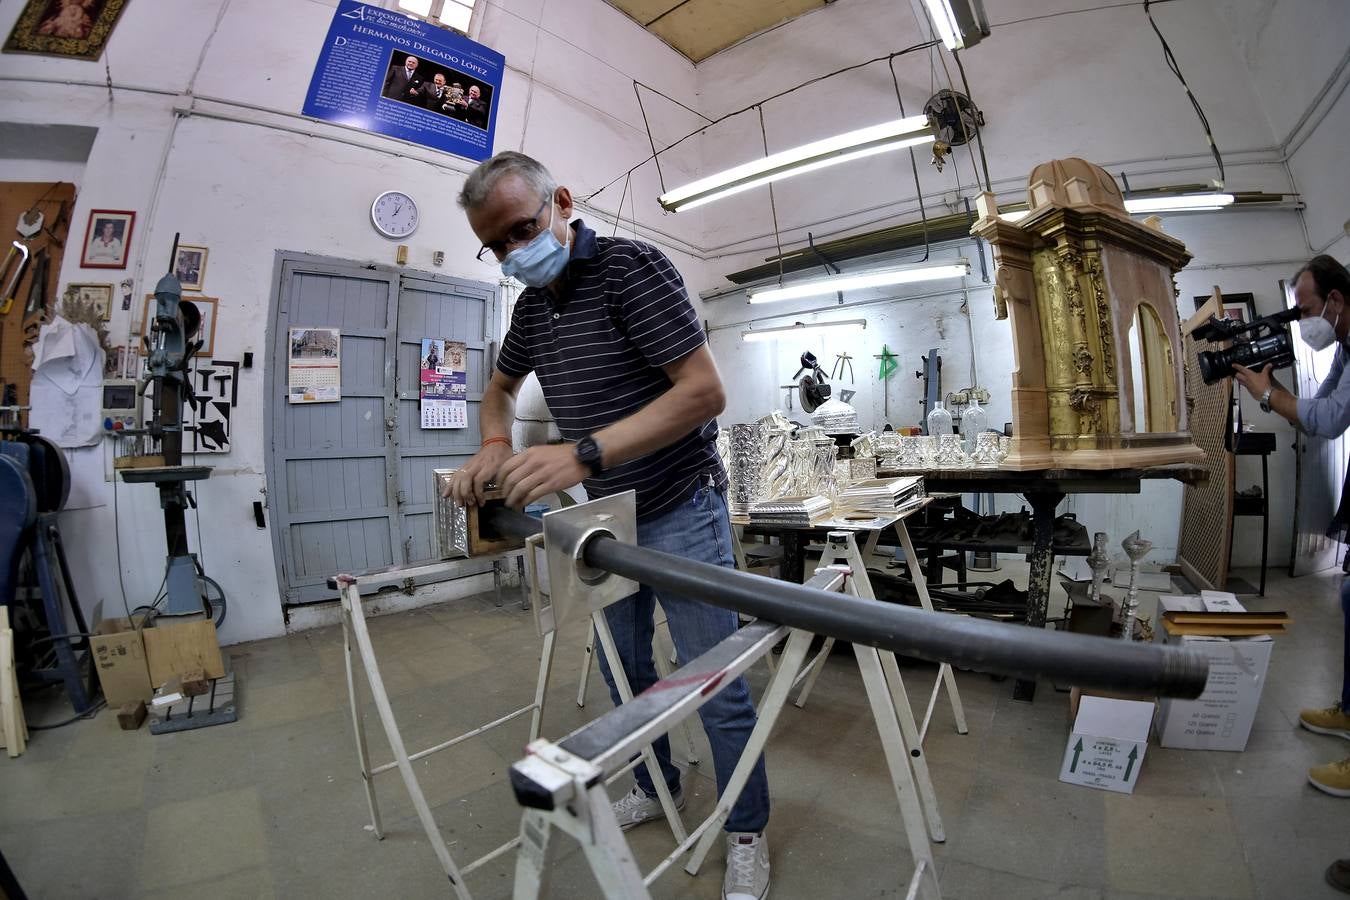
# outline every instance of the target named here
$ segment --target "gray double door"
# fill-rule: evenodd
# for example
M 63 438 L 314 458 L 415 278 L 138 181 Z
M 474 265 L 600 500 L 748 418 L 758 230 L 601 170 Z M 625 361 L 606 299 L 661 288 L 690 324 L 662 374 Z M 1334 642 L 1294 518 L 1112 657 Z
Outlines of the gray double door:
M 491 285 L 283 253 L 280 257 L 268 383 L 270 464 L 267 478 L 273 540 L 283 603 L 289 605 L 334 599 L 325 579 L 335 574 L 430 562 L 440 558 L 435 525 L 432 469 L 462 465 L 481 445 L 478 411 L 497 337 L 497 290 Z M 421 429 L 419 402 L 421 343 L 423 337 L 462 341 L 467 344 L 468 428 Z M 290 328 L 339 328 L 341 400 L 327 403 L 290 404 L 286 395 Z M 419 583 L 488 571 L 488 563 L 466 561 Z M 363 591 L 389 586 L 412 587 L 401 577 L 363 579 Z

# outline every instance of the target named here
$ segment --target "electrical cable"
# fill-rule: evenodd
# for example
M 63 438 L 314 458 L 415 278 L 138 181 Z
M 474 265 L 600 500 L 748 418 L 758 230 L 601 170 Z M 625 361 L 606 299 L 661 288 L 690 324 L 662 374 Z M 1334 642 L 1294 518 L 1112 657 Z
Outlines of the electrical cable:
M 637 100 L 644 124 L 644 128 L 647 134 L 652 153 L 652 159 L 655 164 L 662 193 L 667 192 L 659 159 L 659 154 L 655 146 L 654 138 L 636 80 L 633 81 L 633 88 Z
M 1209 122 L 1198 100 L 1194 95 L 1181 71 L 1171 48 L 1156 23 L 1150 9 L 1150 5 L 1160 0 L 1143 0 L 1143 9 L 1151 27 L 1161 43 L 1166 64 L 1181 83 L 1192 106 L 1203 127 L 1212 154 L 1215 160 L 1219 174 L 1218 182 L 1221 187 L 1225 182 L 1225 171 L 1221 153 L 1216 145 Z
M 34 731 L 55 730 L 85 719 L 93 719 L 107 704 L 106 699 L 101 698 L 86 711 L 59 722 L 44 724 L 27 724 L 27 730 Z
M 129 605 L 124 577 L 122 552 L 120 542 L 120 518 L 119 514 L 117 485 L 118 479 L 114 464 L 113 478 L 114 534 L 119 586 L 123 604 L 128 620 L 130 620 L 132 615 Z M 113 443 L 113 456 L 114 462 L 116 457 L 115 443 Z M 143 402 L 143 398 L 137 396 L 137 402 Z M 116 438 L 114 436 L 111 441 L 115 442 Z
M 776 205 L 773 184 L 771 181 L 768 185 L 769 193 L 769 198 L 779 265 L 779 285 L 783 285 L 784 273 L 784 263 L 778 219 L 776 212 Z M 767 143 L 767 138 L 762 107 L 761 105 L 758 109 L 758 116 L 765 156 L 769 155 Z
M 615 217 L 614 228 L 611 236 L 616 238 L 622 216 L 622 210 L 624 202 L 627 197 L 631 178 L 631 173 L 625 176 L 623 189 Z
M 927 216 L 920 181 L 917 170 L 917 163 L 914 149 L 911 145 L 908 149 L 920 211 L 924 240 L 925 252 L 921 262 L 927 261 L 930 257 L 931 247 Z M 892 78 L 901 118 L 906 117 L 903 101 L 898 82 L 898 77 L 894 68 L 894 59 L 888 61 L 888 66 Z
M 685 135 L 662 149 L 661 153 L 668 152 L 691 138 L 700 135 L 713 126 L 736 116 L 756 109 L 765 103 L 824 80 L 882 61 L 935 46 L 938 41 L 926 41 L 891 53 L 841 68 L 809 79 L 789 88 L 762 99 L 742 108 L 710 120 L 708 124 Z M 586 203 L 647 163 L 655 159 L 655 153 L 614 178 L 598 189 L 581 198 L 579 202 Z
M 982 128 L 977 121 L 975 128 L 975 137 L 978 148 L 985 181 L 986 190 L 992 192 L 992 183 L 982 138 Z M 952 55 L 957 64 L 965 95 L 977 109 L 959 53 L 954 50 Z M 958 102 L 958 119 L 960 111 Z M 961 119 L 963 126 L 964 132 L 964 119 Z

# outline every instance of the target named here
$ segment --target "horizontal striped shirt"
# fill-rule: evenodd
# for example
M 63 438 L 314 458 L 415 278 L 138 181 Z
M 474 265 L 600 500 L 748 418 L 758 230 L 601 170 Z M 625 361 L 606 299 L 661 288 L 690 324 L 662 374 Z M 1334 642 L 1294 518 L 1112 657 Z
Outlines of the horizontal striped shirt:
M 637 412 L 672 387 L 662 367 L 680 360 L 706 343 L 706 338 L 678 272 L 664 254 L 647 243 L 599 236 L 579 219 L 574 224 L 574 249 L 565 270 L 560 298 L 547 289 L 526 288 L 517 300 L 496 364 L 501 373 L 517 379 L 534 370 L 563 438 L 578 440 Z M 715 448 L 717 423 L 711 419 L 660 450 L 614 467 L 583 481 L 589 497 L 600 497 L 635 489 L 639 519 L 656 518 L 690 497 L 706 477 L 725 488 L 727 477 Z

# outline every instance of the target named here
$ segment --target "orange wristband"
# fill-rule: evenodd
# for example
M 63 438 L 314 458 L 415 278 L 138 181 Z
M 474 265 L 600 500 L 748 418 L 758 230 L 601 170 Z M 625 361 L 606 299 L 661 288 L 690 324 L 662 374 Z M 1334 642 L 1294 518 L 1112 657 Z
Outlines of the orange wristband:
M 508 446 L 508 447 L 512 446 L 512 442 L 510 438 L 502 436 L 497 436 L 488 438 L 482 441 L 480 449 L 486 448 L 488 446 L 495 443 L 500 443 Z

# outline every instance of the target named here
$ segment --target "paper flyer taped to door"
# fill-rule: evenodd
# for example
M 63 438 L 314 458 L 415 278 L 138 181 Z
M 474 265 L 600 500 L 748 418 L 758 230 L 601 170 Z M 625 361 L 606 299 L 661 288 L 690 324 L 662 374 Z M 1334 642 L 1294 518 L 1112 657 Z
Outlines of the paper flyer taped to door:
M 334 328 L 289 328 L 290 350 L 288 364 L 288 399 L 291 404 L 337 402 L 341 399 L 340 331 Z
M 423 338 L 420 365 L 420 419 L 422 429 L 454 429 L 467 427 L 467 380 L 466 371 L 467 347 L 465 342 Z

